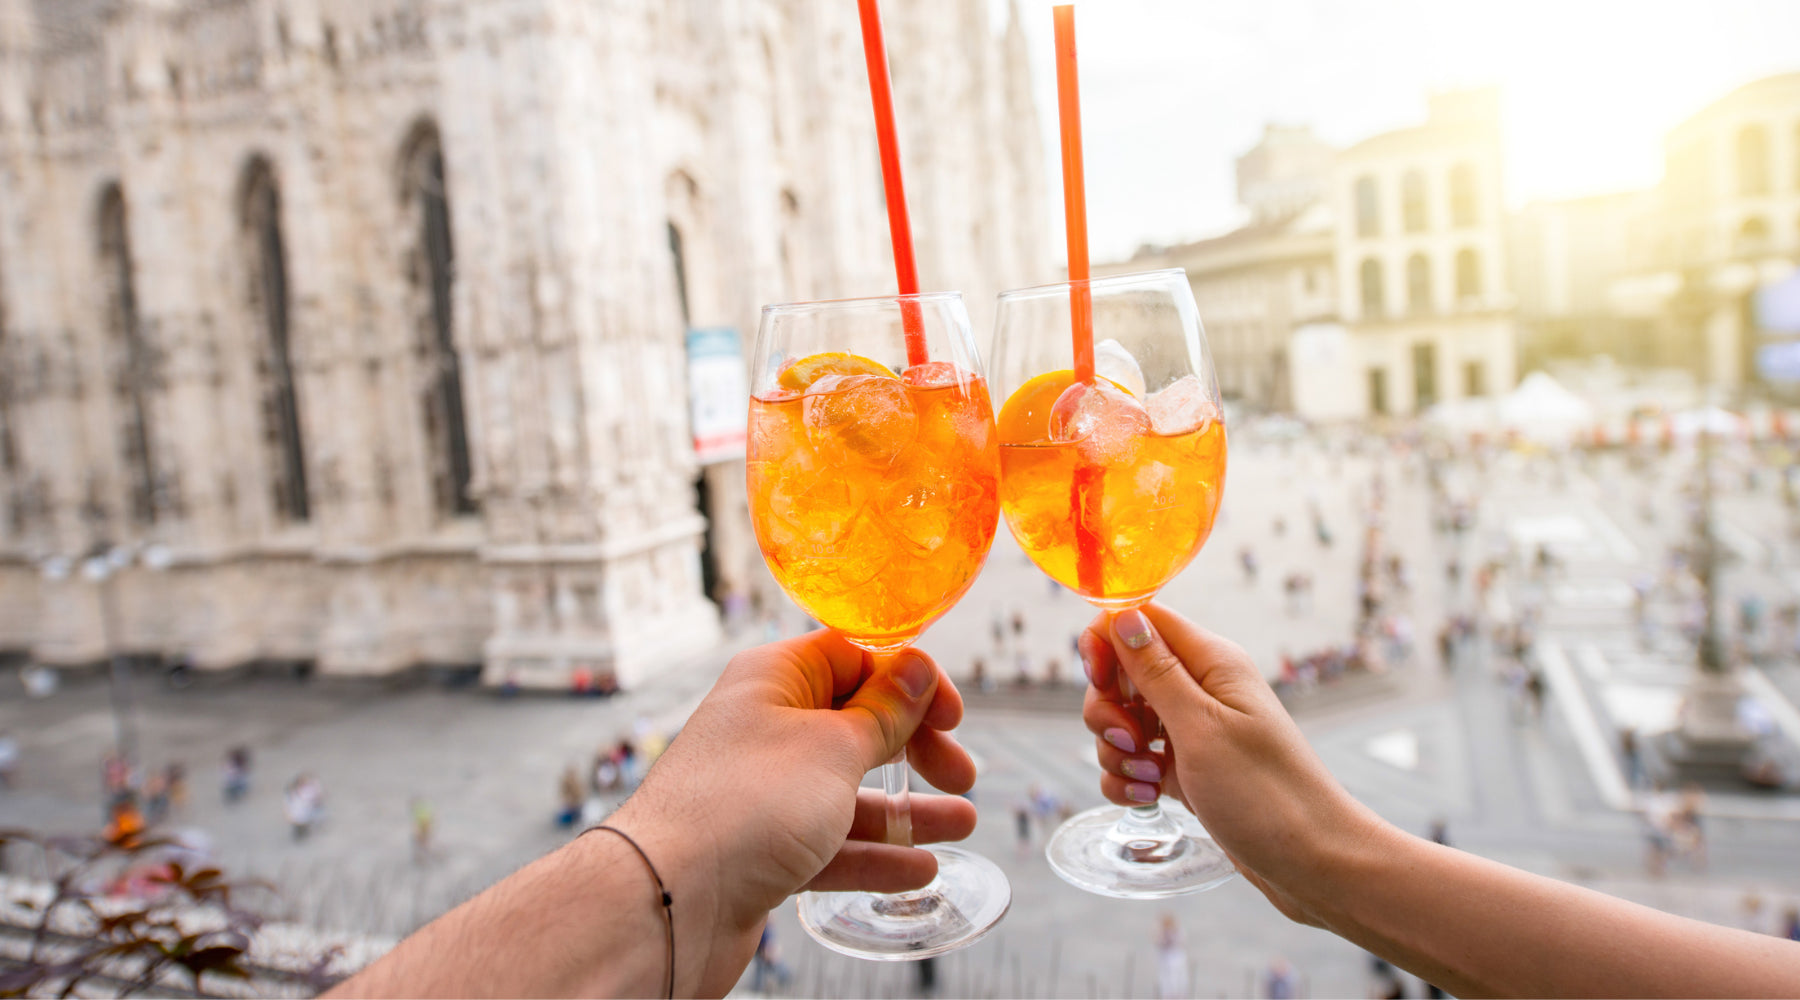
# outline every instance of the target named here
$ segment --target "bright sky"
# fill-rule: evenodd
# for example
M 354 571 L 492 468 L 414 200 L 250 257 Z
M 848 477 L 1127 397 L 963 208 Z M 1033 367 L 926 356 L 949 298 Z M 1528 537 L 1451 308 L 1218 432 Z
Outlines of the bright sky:
M 1309 125 L 1339 146 L 1423 120 L 1428 91 L 1494 83 L 1502 86 L 1508 198 L 1514 204 L 1652 185 L 1661 177 L 1661 140 L 1670 127 L 1745 81 L 1800 68 L 1800 3 L 1795 0 L 1120 0 L 1081 0 L 1076 8 L 1091 241 L 1096 261 L 1122 258 L 1144 242 L 1174 242 L 1222 232 L 1240 222 L 1234 192 L 1233 159 L 1258 141 L 1264 121 Z M 1055 233 L 1062 229 L 1051 0 L 1018 0 L 1032 51 Z M 989 0 L 1000 19 L 1008 0 Z

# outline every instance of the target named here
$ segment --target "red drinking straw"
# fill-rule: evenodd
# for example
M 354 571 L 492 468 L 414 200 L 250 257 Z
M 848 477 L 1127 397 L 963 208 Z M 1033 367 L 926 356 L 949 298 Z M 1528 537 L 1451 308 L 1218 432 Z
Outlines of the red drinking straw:
M 1073 5 L 1053 7 L 1069 278 L 1070 282 L 1074 375 L 1077 382 L 1091 385 L 1095 381 L 1094 367 L 1091 294 L 1089 269 Z M 1102 537 L 1101 533 L 1104 467 L 1086 462 L 1078 462 L 1071 483 L 1071 506 L 1074 517 L 1078 587 L 1088 597 L 1103 597 Z
M 1071 301 L 1074 370 L 1078 382 L 1091 383 L 1094 376 L 1092 318 L 1088 246 L 1073 4 L 1053 7 L 1069 279 L 1071 283 Z
M 858 0 L 866 62 L 877 133 L 899 292 L 902 296 L 918 294 L 919 285 L 896 136 L 891 84 L 882 32 L 878 0 Z M 916 301 L 902 301 L 902 316 L 909 365 L 919 365 L 929 361 L 921 311 Z

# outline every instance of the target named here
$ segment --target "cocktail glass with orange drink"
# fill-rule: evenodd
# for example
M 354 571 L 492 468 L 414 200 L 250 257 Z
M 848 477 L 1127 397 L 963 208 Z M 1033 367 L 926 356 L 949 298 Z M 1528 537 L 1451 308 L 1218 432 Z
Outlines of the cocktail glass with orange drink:
M 960 294 L 940 293 L 769 306 L 764 309 L 755 355 L 758 368 L 749 409 L 748 504 L 761 550 L 774 579 L 802 609 L 871 654 L 876 668 L 916 639 L 966 592 L 986 560 L 999 519 L 998 453 L 992 406 Z M 904 894 L 805 893 L 798 902 L 803 925 L 822 943 L 843 953 L 874 959 L 919 959 L 970 944 L 993 927 L 1010 905 L 1010 888 L 997 865 L 954 845 L 931 845 L 940 872 L 925 889 Z M 889 841 L 911 845 L 905 752 L 882 770 L 889 801 Z
M 1006 400 L 998 416 L 1002 511 L 1014 538 L 1041 570 L 1097 607 L 1114 612 L 1143 605 L 1195 558 L 1212 530 L 1223 490 L 1227 448 L 1223 415 L 1200 319 L 1184 271 L 1174 269 L 1054 284 L 1001 294 L 994 354 L 997 385 Z M 1102 807 L 1075 815 L 1054 833 L 1045 850 L 1052 867 L 1067 881 L 1095 893 L 1126 898 L 1161 897 L 1212 888 L 1234 874 L 1229 862 L 1187 810 L 1154 803 L 1132 808 Z M 1075 309 L 1091 309 L 1092 378 L 1078 378 L 1070 332 Z M 1141 700 L 1128 688 L 1122 693 L 1144 712 Z

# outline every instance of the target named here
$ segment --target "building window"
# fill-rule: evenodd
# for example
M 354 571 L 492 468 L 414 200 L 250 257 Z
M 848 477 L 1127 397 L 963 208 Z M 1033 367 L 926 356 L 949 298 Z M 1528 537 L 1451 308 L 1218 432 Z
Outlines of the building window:
M 127 207 L 119 184 L 109 184 L 101 195 L 97 220 L 99 255 L 107 336 L 112 364 L 110 387 L 119 428 L 119 449 L 126 476 L 127 509 L 133 524 L 146 527 L 155 523 L 159 514 L 157 465 L 151 421 L 150 396 L 153 390 L 155 359 L 145 338 L 134 287 L 134 267 L 129 240 Z
M 1454 227 L 1467 227 L 1476 225 L 1478 221 L 1478 202 L 1475 167 L 1471 164 L 1461 163 L 1453 167 L 1449 176 L 1451 220 Z
M 1429 342 L 1414 343 L 1411 349 L 1411 356 L 1413 372 L 1415 411 L 1424 409 L 1437 402 L 1435 349 L 1435 345 Z
M 1766 130 L 1760 125 L 1745 125 L 1737 134 L 1736 149 L 1739 195 L 1744 196 L 1767 195 L 1770 191 L 1769 149 Z
M 680 313 L 684 327 L 691 324 L 688 288 L 682 234 L 673 221 L 669 221 L 666 226 L 668 243 L 671 256 Z
M 290 309 L 279 188 L 268 160 L 258 157 L 247 166 L 241 190 L 241 224 L 248 248 L 252 280 L 249 289 L 253 313 L 261 321 L 263 337 L 258 354 L 257 374 L 262 404 L 263 431 L 274 511 L 285 522 L 303 522 L 310 517 L 303 440 L 290 344 Z
M 1457 251 L 1455 258 L 1455 283 L 1457 302 L 1465 302 L 1478 298 L 1483 294 L 1479 260 L 1476 251 L 1470 247 Z
M 1376 178 L 1372 176 L 1363 176 L 1356 181 L 1354 190 L 1357 234 L 1360 237 L 1374 237 L 1380 234 L 1379 204 Z
M 1402 203 L 1403 225 L 1406 232 L 1422 232 L 1428 228 L 1428 201 L 1424 174 L 1418 170 L 1410 170 L 1402 177 Z
M 433 491 L 438 511 L 448 515 L 473 514 L 478 508 L 470 489 L 472 469 L 459 358 L 453 335 L 453 301 L 454 257 L 443 153 L 437 129 L 428 123 L 416 127 L 402 158 L 405 203 L 414 215 L 418 237 L 411 268 L 414 284 L 423 294 L 425 306 L 417 312 L 417 347 L 427 377 L 424 404 L 425 424 L 429 442 Z
M 1486 396 L 1485 376 L 1484 367 L 1480 360 L 1465 362 L 1463 368 L 1464 380 L 1464 396 L 1472 398 Z
M 1431 277 L 1429 262 L 1423 253 L 1414 253 L 1407 262 L 1408 309 L 1415 314 L 1423 314 L 1429 312 L 1432 307 Z
M 1389 411 L 1385 369 L 1378 367 L 1372 367 L 1367 370 L 1368 405 L 1371 415 L 1386 415 Z
M 1372 257 L 1364 260 L 1360 266 L 1360 288 L 1364 315 L 1373 317 L 1383 315 L 1385 311 L 1382 268 L 1379 260 Z

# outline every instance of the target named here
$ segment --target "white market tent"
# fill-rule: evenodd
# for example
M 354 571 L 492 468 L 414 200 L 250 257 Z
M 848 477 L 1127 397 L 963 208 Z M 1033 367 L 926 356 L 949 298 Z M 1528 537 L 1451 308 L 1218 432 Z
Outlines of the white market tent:
M 1544 372 L 1533 372 L 1510 392 L 1496 399 L 1469 399 L 1447 402 L 1434 406 L 1427 416 L 1428 422 L 1454 433 L 1512 434 L 1544 444 L 1565 445 L 1593 427 L 1595 419 L 1594 407 Z

